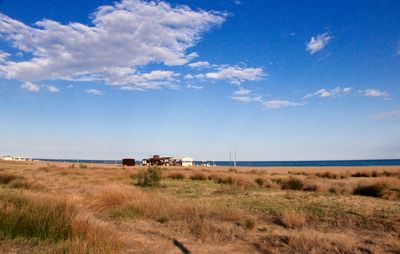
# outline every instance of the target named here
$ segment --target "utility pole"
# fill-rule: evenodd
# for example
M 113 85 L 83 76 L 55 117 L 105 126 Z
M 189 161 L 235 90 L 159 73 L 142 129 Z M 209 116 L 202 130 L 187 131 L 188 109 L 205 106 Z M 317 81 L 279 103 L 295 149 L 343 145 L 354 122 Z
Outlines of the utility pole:
M 236 167 L 236 148 L 234 151 L 234 167 Z

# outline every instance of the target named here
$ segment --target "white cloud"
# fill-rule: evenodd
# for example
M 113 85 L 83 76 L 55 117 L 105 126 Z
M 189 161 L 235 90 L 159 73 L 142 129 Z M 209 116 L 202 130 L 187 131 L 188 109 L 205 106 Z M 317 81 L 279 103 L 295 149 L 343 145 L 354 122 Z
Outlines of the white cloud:
M 11 54 L 1 51 L 0 52 L 0 63 L 2 63 L 6 61 L 6 60 L 10 55 Z
M 194 68 L 199 68 L 199 69 L 203 68 L 210 67 L 210 63 L 206 61 L 199 61 L 197 62 L 196 62 L 188 64 L 189 67 Z
M 184 76 L 184 79 L 189 80 L 194 79 L 194 76 L 190 74 L 188 74 Z
M 25 82 L 21 85 L 21 89 L 22 88 L 30 92 L 38 92 L 40 90 L 39 86 L 35 84 L 28 81 L 29 82 Z
M 352 88 L 350 87 L 340 88 L 342 87 L 337 87 L 330 90 L 322 89 L 320 89 L 313 93 L 308 94 L 303 97 L 303 99 L 307 99 L 312 97 L 329 98 L 333 98 L 340 97 L 346 95 L 348 95 L 352 90 Z
M 331 37 L 328 33 L 325 33 L 318 35 L 315 37 L 311 37 L 310 41 L 307 43 L 306 50 L 311 54 L 313 54 L 321 50 L 328 44 L 331 39 Z
M 204 88 L 202 86 L 190 85 L 191 84 L 187 85 L 187 88 L 197 90 L 201 90 Z
M 242 88 L 240 88 L 234 92 L 232 97 L 231 98 L 236 101 L 243 103 L 257 102 L 267 109 L 276 109 L 284 107 L 288 107 L 301 106 L 305 104 L 293 102 L 286 100 L 264 100 L 262 96 L 255 94 L 250 90 Z
M 86 93 L 94 95 L 99 96 L 103 95 L 103 92 L 100 91 L 95 89 L 88 89 L 84 91 L 86 92 Z
M 250 90 L 241 88 L 233 93 L 235 94 L 233 95 L 248 95 L 252 92 Z
M 366 89 L 362 91 L 359 92 L 361 92 L 363 96 L 370 97 L 380 97 L 389 98 L 389 93 L 385 91 L 381 91 L 376 89 Z
M 246 96 L 232 96 L 231 98 L 236 101 L 244 103 L 252 102 L 253 100 L 254 99 L 250 96 L 244 95 Z
M 261 68 L 244 68 L 236 66 L 220 66 L 222 67 L 218 67 L 218 71 L 214 72 L 206 73 L 205 76 L 210 79 L 227 80 L 231 83 L 234 84 L 239 84 L 245 81 L 253 81 L 258 80 L 263 76 L 265 75 L 263 69 Z
M 251 90 L 240 87 L 239 89 L 234 92 L 232 97 L 230 98 L 232 99 L 239 102 L 243 103 L 254 102 L 262 102 L 262 96 L 257 95 L 252 92 Z
M 400 110 L 393 110 L 395 111 L 383 112 L 370 116 L 372 117 L 369 118 L 377 120 L 382 120 L 391 118 L 400 117 Z
M 302 106 L 304 104 L 300 103 L 297 103 L 286 100 L 269 100 L 262 103 L 265 108 L 270 109 L 276 109 L 284 107 Z
M 141 73 L 136 70 L 138 66 L 144 66 L 151 63 L 160 63 L 168 66 L 183 65 L 199 55 L 195 53 L 186 54 L 187 50 L 196 44 L 203 32 L 225 21 L 225 13 L 200 10 L 193 10 L 186 6 L 174 6 L 162 1 L 124 0 L 113 5 L 99 7 L 92 15 L 91 25 L 76 23 L 62 24 L 56 21 L 46 19 L 36 22 L 34 26 L 30 26 L 0 13 L 0 33 L 2 38 L 11 42 L 14 47 L 20 51 L 32 54 L 32 58 L 28 60 L 14 61 L 7 61 L 0 63 L 0 75 L 7 78 L 19 80 L 23 82 L 30 81 L 51 80 L 98 81 L 113 85 L 141 89 L 158 88 L 163 85 L 170 86 L 168 74 L 159 72 Z M 138 78 L 147 82 L 137 82 Z
M 57 87 L 49 85 L 48 87 L 47 85 L 47 88 L 48 92 L 55 93 L 61 92 L 60 91 Z

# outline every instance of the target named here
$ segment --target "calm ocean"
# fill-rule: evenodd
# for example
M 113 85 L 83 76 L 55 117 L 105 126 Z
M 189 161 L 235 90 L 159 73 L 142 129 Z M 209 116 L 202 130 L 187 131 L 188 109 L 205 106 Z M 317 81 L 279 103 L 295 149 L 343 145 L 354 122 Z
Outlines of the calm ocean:
M 236 165 L 244 167 L 305 167 L 303 166 L 310 167 L 327 166 L 325 167 L 334 166 L 400 166 L 400 159 L 381 159 L 379 160 L 334 160 L 312 161 L 237 161 Z M 84 163 L 91 163 L 114 164 L 120 164 L 123 162 L 120 160 L 85 160 L 63 159 L 34 159 L 39 160 L 52 162 L 61 162 Z M 214 161 L 213 163 L 218 166 L 233 166 L 233 162 L 225 161 Z M 204 161 L 195 161 L 195 164 L 198 165 L 205 163 Z M 138 165 L 141 161 L 137 161 Z

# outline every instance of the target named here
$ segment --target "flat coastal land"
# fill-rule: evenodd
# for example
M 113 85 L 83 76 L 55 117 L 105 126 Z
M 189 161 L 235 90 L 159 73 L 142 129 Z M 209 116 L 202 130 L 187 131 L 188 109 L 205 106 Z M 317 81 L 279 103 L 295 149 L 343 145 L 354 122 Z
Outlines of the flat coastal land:
M 0 161 L 0 253 L 183 253 L 186 249 L 194 253 L 400 253 L 400 166 L 342 167 L 178 167 L 149 168 L 140 166 L 128 167 L 117 165 L 46 162 L 14 162 Z

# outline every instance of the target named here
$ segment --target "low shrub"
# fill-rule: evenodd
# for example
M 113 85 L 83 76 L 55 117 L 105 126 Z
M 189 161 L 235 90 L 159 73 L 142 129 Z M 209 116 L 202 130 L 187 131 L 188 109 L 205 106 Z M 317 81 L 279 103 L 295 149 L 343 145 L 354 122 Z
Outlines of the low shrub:
M 304 181 L 298 178 L 290 177 L 290 178 L 283 181 L 282 184 L 282 189 L 297 190 L 302 190 L 304 186 Z
M 319 191 L 319 186 L 316 184 L 306 184 L 303 189 L 304 191 L 317 192 Z
M 184 174 L 180 173 L 172 173 L 170 174 L 166 177 L 176 180 L 182 180 L 186 179 L 186 176 Z
M 19 189 L 36 190 L 40 190 L 46 188 L 42 185 L 23 178 L 18 178 L 13 180 L 7 185 L 11 188 Z
M 255 182 L 259 187 L 263 187 L 264 185 L 264 179 L 259 177 L 260 178 L 256 178 L 255 181 Z
M 217 176 L 214 179 L 215 182 L 221 184 L 225 184 L 230 185 L 236 187 L 242 188 L 254 186 L 254 182 L 250 182 L 250 181 L 243 177 L 237 176 L 238 177 L 227 176 L 229 177 Z
M 164 217 L 160 217 L 156 219 L 156 221 L 162 224 L 167 223 L 168 222 L 168 218 Z
M 0 173 L 0 184 L 8 184 L 12 181 L 17 179 L 21 179 L 24 177 L 11 174 L 5 173 Z
M 281 178 L 272 178 L 271 181 L 276 184 L 281 185 L 283 183 L 283 179 Z
M 137 173 L 136 177 L 137 181 L 137 185 L 141 186 L 142 187 L 156 187 L 160 185 L 160 181 L 162 177 L 162 173 L 161 168 L 157 167 L 150 167 L 145 170 L 141 170 Z
M 384 184 L 376 183 L 375 184 L 367 185 L 360 185 L 355 188 L 353 192 L 354 195 L 368 196 L 373 197 L 379 197 L 379 198 L 383 196 L 386 189 L 386 187 Z
M 245 228 L 250 230 L 254 228 L 255 226 L 255 220 L 251 219 L 245 219 L 244 224 L 244 226 Z
M 329 172 L 325 172 L 323 173 L 318 173 L 315 175 L 322 178 L 333 179 L 337 179 L 340 177 L 335 173 Z
M 356 173 L 352 173 L 351 176 L 352 177 L 370 177 L 371 175 L 370 173 L 366 172 L 354 172 Z
M 190 176 L 191 181 L 192 180 L 204 181 L 208 179 L 204 174 L 200 173 L 196 173 Z
M 83 169 L 87 168 L 87 165 L 85 164 L 79 164 L 79 166 L 82 170 Z

